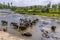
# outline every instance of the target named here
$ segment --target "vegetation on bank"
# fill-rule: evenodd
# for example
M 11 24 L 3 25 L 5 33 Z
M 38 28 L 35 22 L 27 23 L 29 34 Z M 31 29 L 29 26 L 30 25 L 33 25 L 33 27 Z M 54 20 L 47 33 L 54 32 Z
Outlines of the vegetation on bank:
M 46 16 L 51 17 L 60 17 L 60 3 L 56 4 L 53 4 L 51 7 L 51 2 L 49 2 L 46 6 L 36 5 L 32 6 L 22 7 L 13 6 L 12 3 L 7 3 L 7 4 L 6 6 L 4 1 L 2 5 L 0 2 L 0 9 L 10 9 L 20 14 L 23 14 L 34 15 Z

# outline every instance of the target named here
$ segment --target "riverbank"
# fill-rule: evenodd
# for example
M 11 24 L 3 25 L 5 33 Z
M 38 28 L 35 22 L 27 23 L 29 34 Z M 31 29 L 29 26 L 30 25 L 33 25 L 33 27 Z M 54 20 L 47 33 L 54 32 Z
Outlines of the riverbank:
M 0 40 L 25 40 L 21 38 L 13 35 L 7 32 L 0 31 Z
M 60 17 L 60 14 L 54 14 L 46 13 L 42 13 L 37 15 L 42 16 L 53 17 Z
M 60 18 L 60 14 L 51 14 L 47 13 L 35 14 L 36 15 L 30 14 L 21 14 L 17 13 L 15 14 L 22 15 L 27 15 L 32 16 L 43 17 L 54 18 Z
M 60 14 L 56 13 L 57 14 L 53 13 L 26 13 L 24 14 L 31 15 L 36 15 L 41 16 L 52 17 L 58 17 L 59 19 L 60 15 Z M 23 13 L 18 13 L 21 14 Z

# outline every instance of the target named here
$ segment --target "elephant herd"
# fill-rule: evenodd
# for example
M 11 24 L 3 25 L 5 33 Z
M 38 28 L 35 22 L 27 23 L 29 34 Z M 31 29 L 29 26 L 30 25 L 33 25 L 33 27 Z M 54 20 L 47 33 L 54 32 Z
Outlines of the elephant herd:
M 33 20 L 33 21 L 29 19 L 29 20 L 24 19 L 20 19 L 19 26 L 18 23 L 14 22 L 11 22 L 10 25 L 12 25 L 14 29 L 23 30 L 25 30 L 29 27 L 31 27 L 36 24 L 39 20 L 40 19 L 37 19 Z M 2 25 L 3 26 L 9 25 L 8 24 L 8 22 L 4 20 L 1 21 Z

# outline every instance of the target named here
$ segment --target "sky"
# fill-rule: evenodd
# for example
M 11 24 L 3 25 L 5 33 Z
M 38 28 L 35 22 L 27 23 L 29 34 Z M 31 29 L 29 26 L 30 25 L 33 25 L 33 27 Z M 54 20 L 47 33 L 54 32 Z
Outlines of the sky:
M 27 6 L 38 5 L 47 5 L 50 1 L 52 5 L 53 4 L 57 4 L 60 3 L 60 0 L 0 0 L 0 4 L 1 3 L 5 2 L 6 5 L 9 1 L 10 4 L 12 2 L 14 6 Z

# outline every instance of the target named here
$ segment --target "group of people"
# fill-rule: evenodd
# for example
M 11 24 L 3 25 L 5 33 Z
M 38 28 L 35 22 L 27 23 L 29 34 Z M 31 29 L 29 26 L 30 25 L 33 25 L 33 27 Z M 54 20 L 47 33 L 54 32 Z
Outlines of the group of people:
M 56 39 L 57 38 L 52 35 L 56 32 L 56 26 L 51 26 L 50 31 L 51 29 L 51 32 L 43 29 L 41 31 L 42 33 L 41 40 L 50 40 L 48 39 L 52 40 L 51 39 L 54 40 Z M 53 39 L 54 37 L 55 39 Z

